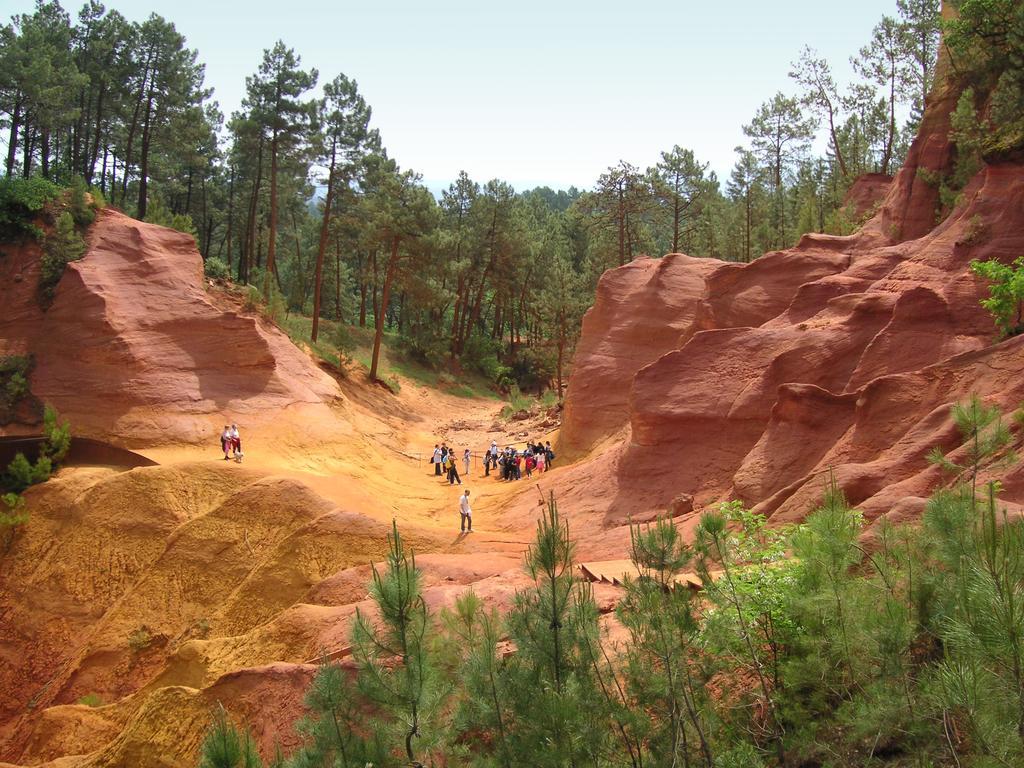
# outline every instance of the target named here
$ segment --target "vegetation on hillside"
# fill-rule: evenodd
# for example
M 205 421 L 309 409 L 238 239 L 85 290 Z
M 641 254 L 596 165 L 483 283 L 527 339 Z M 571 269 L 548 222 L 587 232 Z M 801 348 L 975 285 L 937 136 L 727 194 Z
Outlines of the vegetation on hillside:
M 519 592 L 506 616 L 484 606 L 470 589 L 441 615 L 432 615 L 424 602 L 414 558 L 395 529 L 387 562 L 374 576 L 369 593 L 380 609 L 379 624 L 360 618 L 353 629 L 354 667 L 325 661 L 308 693 L 309 716 L 299 725 L 305 745 L 277 763 L 294 767 L 445 765 L 490 766 L 756 767 L 783 766 L 1011 766 L 1024 762 L 1024 520 L 1002 509 L 995 471 L 1013 461 L 1013 435 L 997 410 L 974 398 L 952 409 L 963 444 L 931 458 L 948 472 L 950 482 L 932 495 L 921 523 L 903 526 L 878 519 L 869 532 L 862 514 L 849 506 L 834 477 L 824 482 L 822 503 L 799 526 L 769 527 L 763 517 L 732 501 L 703 514 L 692 545 L 668 519 L 632 529 L 632 556 L 638 575 L 625 583 L 614 617 L 621 631 L 611 640 L 587 583 L 577 578 L 569 527 L 551 498 L 524 563 L 534 586 Z M 698 573 L 705 587 L 695 592 L 681 575 Z M 207 743 L 222 738 L 223 718 L 218 719 Z
M 103 205 L 102 194 L 97 190 L 91 197 L 84 182 L 78 175 L 72 178 L 68 187 L 63 188 L 41 177 L 19 177 L 10 175 L 0 179 L 0 242 L 18 242 L 30 236 L 42 246 L 37 293 L 39 303 L 45 309 L 51 304 L 58 284 L 68 263 L 82 257 L 86 247 L 81 233 L 94 221 L 97 212 Z
M 795 93 L 771 95 L 743 128 L 748 139 L 727 179 L 719 179 L 693 148 L 672 146 L 649 169 L 615 161 L 586 189 L 517 191 L 499 179 L 480 181 L 463 172 L 437 200 L 422 186 L 419 176 L 389 156 L 356 81 L 342 73 L 326 79 L 281 41 L 263 53 L 247 83 L 242 109 L 224 119 L 206 86 L 201 59 L 171 22 L 155 14 L 133 23 L 116 11 L 90 2 L 73 19 L 57 2 L 41 2 L 0 29 L 0 127 L 6 131 L 6 177 L 36 175 L 65 184 L 77 177 L 127 213 L 193 233 L 212 275 L 257 286 L 269 303 L 275 290 L 289 309 L 312 317 L 311 340 L 317 342 L 322 318 L 397 333 L 410 354 L 433 367 L 475 371 L 503 387 L 516 382 L 525 392 L 552 381 L 560 392 L 581 320 L 602 271 L 644 253 L 656 256 L 672 250 L 742 262 L 793 243 L 807 230 L 847 232 L 859 222 L 840 204 L 852 179 L 868 170 L 891 174 L 899 167 L 932 83 L 939 39 L 938 0 L 897 0 L 895 16 L 883 18 L 856 57 L 857 75 L 849 85 L 837 82 L 827 61 L 809 47 L 796 55 L 792 73 Z M 993 73 L 1008 62 L 979 53 L 979 66 Z M 811 153 L 812 138 L 822 132 L 829 148 L 821 157 Z M 380 336 L 368 367 L 378 374 Z M 988 32 L 964 26 L 966 40 Z
M 45 406 L 43 423 L 43 439 L 34 462 L 19 451 L 5 469 L 0 472 L 0 550 L 5 552 L 12 542 L 18 527 L 28 521 L 28 513 L 22 493 L 30 486 L 47 481 L 70 449 L 71 439 L 70 427 L 67 421 L 61 422 L 58 412 L 50 406 Z
M 1008 265 L 994 259 L 985 261 L 976 260 L 971 262 L 971 268 L 974 273 L 989 281 L 990 297 L 981 301 L 981 305 L 992 314 L 996 324 L 1003 336 L 1013 336 L 1024 332 L 1024 257 L 1019 257 Z

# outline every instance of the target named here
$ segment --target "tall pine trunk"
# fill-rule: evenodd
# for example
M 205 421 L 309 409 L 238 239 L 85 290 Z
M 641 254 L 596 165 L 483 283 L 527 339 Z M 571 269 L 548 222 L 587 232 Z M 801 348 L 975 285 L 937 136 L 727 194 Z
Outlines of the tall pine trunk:
M 227 246 L 226 261 L 228 268 L 228 273 L 230 274 L 232 263 L 232 245 L 234 202 L 235 172 L 234 166 L 232 164 L 229 181 L 229 195 L 227 217 L 227 232 L 226 236 Z
M 315 270 L 315 275 L 311 340 L 316 342 L 318 334 L 321 305 L 321 292 L 324 258 L 329 234 L 329 230 L 333 200 L 333 192 L 337 139 L 332 139 L 331 161 L 329 166 L 327 184 Z
M 387 263 L 381 299 L 376 315 L 376 324 L 370 374 L 371 381 L 377 379 L 380 349 L 382 340 L 385 316 L 390 298 L 391 289 L 397 268 L 400 239 L 399 235 L 394 235 L 392 239 L 390 256 Z
M 18 132 L 21 126 L 21 103 L 20 98 L 16 101 L 12 112 L 10 130 L 8 142 L 8 150 L 6 162 L 6 173 L 8 177 L 13 175 L 18 145 Z
M 271 145 L 270 200 L 270 216 L 266 267 L 263 290 L 264 297 L 269 300 L 270 294 L 270 280 L 277 278 L 276 259 L 276 241 L 278 218 L 277 188 L 278 152 L 278 138 L 276 130 L 272 136 Z
M 144 219 L 147 211 L 148 197 L 148 186 L 149 152 L 151 136 L 152 103 L 154 97 L 151 89 L 148 98 L 143 128 L 142 143 L 140 155 L 140 173 L 137 212 L 137 218 Z

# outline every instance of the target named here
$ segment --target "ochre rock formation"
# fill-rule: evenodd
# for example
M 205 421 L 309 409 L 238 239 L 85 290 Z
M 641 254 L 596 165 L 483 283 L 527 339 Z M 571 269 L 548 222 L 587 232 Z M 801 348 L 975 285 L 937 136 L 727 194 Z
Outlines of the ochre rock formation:
M 76 434 L 108 440 L 131 447 L 214 440 L 219 426 L 236 419 L 249 430 L 289 409 L 308 411 L 303 419 L 314 425 L 325 422 L 325 406 L 340 397 L 336 384 L 276 328 L 232 306 L 221 306 L 205 289 L 202 260 L 190 236 L 130 218 L 113 210 L 104 210 L 90 230 L 87 251 L 81 260 L 68 264 L 51 307 L 43 313 L 36 299 L 38 254 L 30 247 L 17 251 L 3 268 L 5 312 L 0 317 L 0 354 L 28 353 L 35 357 L 30 389 L 38 398 L 55 406 L 74 426 Z
M 887 174 L 877 173 L 868 173 L 860 176 L 852 183 L 844 198 L 842 206 L 855 221 L 860 221 L 872 213 L 884 200 L 891 184 L 893 178 Z
M 797 520 L 814 508 L 829 472 L 870 518 L 915 506 L 943 477 L 925 458 L 931 447 L 956 444 L 949 406 L 976 394 L 1010 412 L 1024 401 L 1024 339 L 998 340 L 992 319 L 978 304 L 988 290 L 968 269 L 971 259 L 1011 259 L 1024 252 L 1024 169 L 1018 163 L 986 164 L 964 190 L 959 206 L 936 225 L 937 189 L 919 169 L 939 173 L 949 168 L 948 114 L 956 95 L 940 91 L 931 103 L 905 167 L 896 175 L 874 217 L 853 236 L 805 235 L 794 249 L 769 254 L 747 265 L 673 255 L 657 260 L 642 259 L 605 274 L 598 289 L 598 302 L 586 317 L 568 389 L 561 445 L 570 457 L 590 456 L 559 481 L 566 496 L 609 528 L 671 509 L 674 499 L 694 497 L 696 509 L 720 499 L 738 498 L 779 520 Z M 1007 488 L 1007 501 L 1024 501 L 1024 488 Z M 601 491 L 585 499 L 584 478 L 591 478 Z

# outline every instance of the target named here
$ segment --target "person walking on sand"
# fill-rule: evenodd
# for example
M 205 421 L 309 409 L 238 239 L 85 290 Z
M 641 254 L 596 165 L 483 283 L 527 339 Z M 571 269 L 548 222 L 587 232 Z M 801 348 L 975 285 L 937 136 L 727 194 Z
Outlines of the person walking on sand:
M 229 425 L 225 425 L 223 431 L 220 436 L 221 447 L 224 454 L 224 460 L 229 460 L 231 451 L 232 441 Z
M 469 500 L 470 492 L 467 488 L 460 497 L 459 501 L 460 521 L 460 532 L 465 533 L 472 532 L 472 514 Z
M 449 484 L 453 485 L 457 482 L 461 487 L 461 479 L 459 476 L 454 451 L 449 451 L 446 461 L 446 465 L 448 476 Z
M 232 422 L 229 435 L 233 450 L 235 461 L 240 463 L 242 459 L 243 455 L 239 431 L 236 424 Z
M 470 473 L 471 455 L 470 449 L 466 448 L 463 453 L 464 471 L 468 478 Z
M 536 467 L 538 473 L 542 473 L 546 471 L 546 453 L 543 451 L 541 451 L 536 454 Z
M 434 473 L 437 477 L 441 475 L 442 466 L 442 457 L 441 450 L 438 444 L 436 444 L 431 458 L 431 462 L 434 466 Z

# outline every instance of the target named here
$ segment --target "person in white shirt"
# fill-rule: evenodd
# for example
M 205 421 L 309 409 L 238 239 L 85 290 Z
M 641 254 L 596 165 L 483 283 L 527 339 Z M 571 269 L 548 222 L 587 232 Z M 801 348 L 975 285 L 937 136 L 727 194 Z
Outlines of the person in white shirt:
M 236 424 L 233 423 L 230 429 L 229 436 L 233 449 L 234 456 L 236 461 L 240 462 L 243 455 L 239 431 Z
M 470 449 L 466 448 L 463 455 L 464 467 L 464 473 L 468 478 L 470 471 L 471 457 L 471 453 Z
M 493 467 L 496 471 L 498 467 L 498 449 L 496 441 L 492 441 L 491 445 L 485 454 L 485 476 L 489 476 L 490 470 Z
M 472 532 L 472 514 L 469 500 L 470 492 L 467 488 L 460 497 L 459 501 L 459 505 L 461 529 L 462 533 Z
M 435 446 L 431 460 L 431 462 L 435 467 L 435 475 L 440 477 L 442 466 L 442 453 L 438 444 L 435 444 Z

